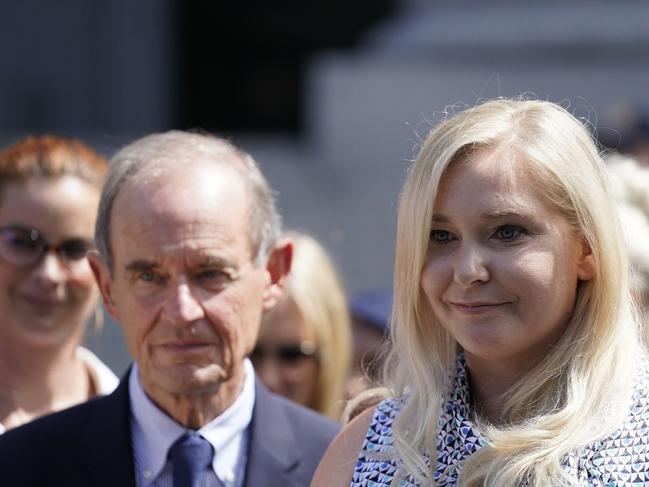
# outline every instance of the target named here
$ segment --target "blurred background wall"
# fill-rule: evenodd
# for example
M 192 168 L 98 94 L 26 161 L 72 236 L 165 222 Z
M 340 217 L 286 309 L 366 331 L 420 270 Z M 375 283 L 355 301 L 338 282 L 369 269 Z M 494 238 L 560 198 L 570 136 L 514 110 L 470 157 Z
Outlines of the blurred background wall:
M 409 163 L 430 127 L 447 113 L 485 98 L 524 95 L 559 102 L 590 122 L 604 146 L 626 151 L 634 143 L 633 128 L 646 122 L 649 105 L 649 4 L 644 0 L 523 1 L 517 0 L 313 0 L 253 0 L 234 2 L 199 0 L 23 0 L 2 2 L 0 9 L 0 141 L 3 145 L 27 134 L 44 132 L 82 137 L 107 157 L 120 145 L 147 133 L 175 128 L 203 128 L 228 137 L 255 157 L 277 191 L 286 226 L 306 231 L 320 239 L 334 255 L 349 291 L 391 284 L 397 196 Z M 88 344 L 120 374 L 129 362 L 117 326 L 108 323 L 100 334 L 89 332 Z

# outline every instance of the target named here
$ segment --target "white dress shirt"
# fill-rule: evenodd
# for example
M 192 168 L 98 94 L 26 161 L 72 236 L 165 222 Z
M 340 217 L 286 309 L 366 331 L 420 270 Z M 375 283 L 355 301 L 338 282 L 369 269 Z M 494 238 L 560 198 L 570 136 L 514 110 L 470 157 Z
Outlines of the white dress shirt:
M 137 365 L 134 363 L 129 378 L 129 387 L 131 414 L 132 445 L 134 454 L 136 481 L 138 487 L 172 487 L 172 475 L 171 466 L 167 460 L 167 453 L 172 444 L 185 433 L 190 431 L 170 417 L 151 401 L 144 391 L 140 382 Z M 238 487 L 242 485 L 247 459 L 248 427 L 252 418 L 255 398 L 254 381 L 254 371 L 251 362 L 246 358 L 244 365 L 244 380 L 242 390 L 232 405 L 220 415 L 201 428 L 197 432 L 211 443 L 215 451 L 212 467 L 215 475 L 206 480 L 206 487 L 219 484 L 216 475 L 226 487 Z

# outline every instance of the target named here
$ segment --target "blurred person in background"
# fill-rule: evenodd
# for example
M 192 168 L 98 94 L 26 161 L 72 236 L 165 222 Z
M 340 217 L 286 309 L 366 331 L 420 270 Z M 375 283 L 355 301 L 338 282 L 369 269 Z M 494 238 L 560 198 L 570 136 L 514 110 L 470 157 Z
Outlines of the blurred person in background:
M 640 164 L 636 159 L 626 155 L 614 154 L 606 158 L 609 176 L 611 180 L 613 193 L 617 201 L 623 230 L 629 253 L 630 262 L 631 290 L 638 304 L 645 313 L 645 324 L 649 305 L 649 167 Z
M 350 375 L 347 382 L 347 396 L 351 398 L 370 387 L 376 384 L 381 369 L 383 356 L 389 344 L 389 324 L 393 298 L 391 289 L 373 289 L 359 292 L 353 295 L 350 301 L 350 308 L 352 319 L 353 351 L 353 360 Z
M 263 383 L 272 391 L 317 411 L 333 419 L 339 419 L 345 397 L 345 383 L 348 375 L 351 355 L 351 329 L 347 301 L 333 262 L 322 246 L 313 237 L 297 232 L 289 232 L 285 235 L 294 242 L 294 256 L 286 294 L 280 303 L 263 318 L 259 338 L 251 356 L 256 371 Z
M 107 162 L 86 145 L 78 140 L 47 136 L 25 138 L 0 152 L 0 311 L 0 432 L 18 426 L 35 418 L 85 401 L 95 396 L 111 392 L 117 386 L 117 378 L 96 356 L 80 345 L 84 335 L 86 323 L 93 312 L 98 313 L 98 294 L 86 254 L 93 246 L 93 234 L 101 186 L 107 169 Z

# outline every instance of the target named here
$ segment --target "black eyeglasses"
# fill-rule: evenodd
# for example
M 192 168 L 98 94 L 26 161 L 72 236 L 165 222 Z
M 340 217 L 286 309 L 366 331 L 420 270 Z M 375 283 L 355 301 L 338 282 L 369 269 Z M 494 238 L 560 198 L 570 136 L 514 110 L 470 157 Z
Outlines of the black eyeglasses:
M 56 245 L 52 244 L 35 229 L 15 225 L 0 228 L 0 257 L 9 263 L 18 266 L 31 266 L 40 261 L 46 252 L 51 251 L 55 252 L 67 266 L 83 261 L 88 251 L 94 248 L 93 240 L 81 238 L 73 238 L 65 240 Z
M 304 359 L 312 357 L 317 359 L 317 353 L 315 343 L 311 341 L 307 340 L 300 343 L 283 345 L 275 347 L 265 347 L 260 345 L 256 345 L 250 356 L 253 363 L 259 363 L 269 358 L 273 358 L 283 365 L 294 365 Z

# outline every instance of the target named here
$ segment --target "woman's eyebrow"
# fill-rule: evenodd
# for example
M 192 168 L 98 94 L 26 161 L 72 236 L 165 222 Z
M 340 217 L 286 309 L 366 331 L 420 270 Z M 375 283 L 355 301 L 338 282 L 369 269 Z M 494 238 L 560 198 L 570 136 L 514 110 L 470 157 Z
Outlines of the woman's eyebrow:
M 442 223 L 446 223 L 450 222 L 450 219 L 446 216 L 442 214 L 435 214 L 435 212 L 432 216 L 432 220 L 433 222 Z
M 528 217 L 530 215 L 528 213 L 519 209 L 511 208 L 506 209 L 490 210 L 480 213 L 480 218 L 482 219 L 493 220 L 511 217 L 524 218 Z M 443 214 L 436 213 L 432 215 L 432 221 L 438 223 L 446 223 L 450 222 L 450 218 Z
M 526 212 L 513 208 L 502 209 L 494 210 L 483 212 L 480 215 L 481 218 L 491 220 L 513 217 L 523 218 L 529 216 Z

